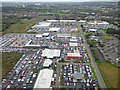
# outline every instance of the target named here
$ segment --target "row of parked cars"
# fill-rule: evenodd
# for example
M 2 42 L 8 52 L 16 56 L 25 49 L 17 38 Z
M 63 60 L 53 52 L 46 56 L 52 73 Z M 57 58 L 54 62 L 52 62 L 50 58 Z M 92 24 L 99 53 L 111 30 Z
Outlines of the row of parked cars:
M 9 72 L 7 77 L 5 78 L 7 79 L 3 79 L 2 85 L 3 83 L 3 89 L 8 88 L 32 88 L 37 77 L 37 75 L 39 71 L 40 70 L 35 68 L 40 68 L 38 67 L 42 66 L 43 58 L 41 58 L 39 54 L 41 52 L 39 49 L 38 51 L 32 54 L 23 54 L 23 55 L 20 59 L 16 64 L 13 69 L 14 70 L 12 70 Z
M 79 65 L 73 64 L 69 64 L 67 65 L 63 66 L 65 65 L 61 66 L 63 67 L 61 71 L 61 74 L 63 74 L 63 80 L 64 84 L 62 85 L 68 86 L 72 86 L 70 85 L 75 86 L 79 84 L 83 84 L 82 85 L 83 88 L 85 84 L 85 87 L 90 88 L 97 87 L 97 82 L 96 84 L 97 80 L 95 81 L 96 80 L 92 78 L 94 78 L 91 67 L 88 65 Z M 79 72 L 84 75 L 84 78 L 82 80 L 78 80 L 73 77 L 73 74 Z
M 21 48 L 2 48 L 1 47 L 0 52 L 5 52 L 18 53 L 16 52 L 20 53 L 33 52 L 35 52 L 39 50 L 37 49 L 33 49 Z

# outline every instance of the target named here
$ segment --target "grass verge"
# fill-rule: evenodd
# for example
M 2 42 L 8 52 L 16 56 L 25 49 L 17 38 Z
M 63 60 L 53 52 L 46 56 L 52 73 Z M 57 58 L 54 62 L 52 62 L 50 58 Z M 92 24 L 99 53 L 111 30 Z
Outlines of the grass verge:
M 22 57 L 23 53 L 2 53 L 2 78 L 5 78 L 8 74 L 9 71 L 13 69 L 14 66 L 17 62 L 17 60 L 18 62 L 21 57 Z

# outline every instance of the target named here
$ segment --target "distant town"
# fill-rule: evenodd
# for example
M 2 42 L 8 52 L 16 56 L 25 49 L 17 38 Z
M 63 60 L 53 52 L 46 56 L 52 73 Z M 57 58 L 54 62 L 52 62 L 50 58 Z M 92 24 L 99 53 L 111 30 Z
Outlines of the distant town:
M 119 89 L 119 68 L 120 58 L 119 54 L 120 26 L 119 22 L 120 18 L 118 17 L 119 11 L 119 7 L 118 9 L 119 2 L 58 2 L 28 2 L 24 3 L 20 2 L 2 2 L 2 28 L 0 32 L 1 37 L 0 38 L 0 52 L 2 59 L 0 64 L 1 68 L 2 77 L 1 78 L 1 82 L 0 86 L 2 90 L 13 89 L 37 89 L 44 90 L 42 89 L 65 90 L 69 89 L 71 90 L 102 89 L 106 88 Z

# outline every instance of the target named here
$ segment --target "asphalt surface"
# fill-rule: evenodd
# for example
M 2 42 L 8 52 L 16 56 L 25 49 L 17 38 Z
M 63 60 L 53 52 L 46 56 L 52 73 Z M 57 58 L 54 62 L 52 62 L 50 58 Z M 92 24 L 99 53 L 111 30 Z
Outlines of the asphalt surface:
M 84 34 L 82 35 L 81 35 L 83 39 L 84 43 L 85 46 L 88 52 L 89 57 L 90 57 L 92 67 L 93 66 L 95 73 L 97 77 L 100 88 L 106 88 L 106 86 L 100 72 L 95 61 L 94 56 L 93 58 L 92 53 L 89 47 L 85 38 Z M 81 28 L 80 33 L 83 33 L 82 29 Z
M 96 48 L 93 48 L 96 54 L 97 54 L 97 58 L 98 57 L 100 62 L 106 62 L 103 56 L 100 51 Z

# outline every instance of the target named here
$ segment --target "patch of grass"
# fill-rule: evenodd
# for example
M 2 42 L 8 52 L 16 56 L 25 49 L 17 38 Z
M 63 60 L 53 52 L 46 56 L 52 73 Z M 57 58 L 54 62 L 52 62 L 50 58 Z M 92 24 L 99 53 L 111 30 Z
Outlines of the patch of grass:
M 103 35 L 103 38 L 107 40 L 110 39 L 111 39 L 115 36 L 107 35 Z
M 110 63 L 104 63 L 96 62 L 100 71 L 105 82 L 107 87 L 110 88 L 118 88 L 118 85 L 120 85 L 120 82 L 118 82 L 119 78 L 118 77 L 119 74 L 118 73 L 120 70 L 118 67 Z
M 17 62 L 17 60 L 18 62 L 21 57 L 22 57 L 23 53 L 2 53 L 2 78 L 5 78 L 8 74 L 9 71 L 13 69 L 14 66 Z
M 106 28 L 105 30 L 102 31 L 107 32 Z
M 25 19 L 21 19 L 21 21 L 17 23 L 12 25 L 7 29 L 6 29 L 4 33 L 3 31 L 3 34 L 10 33 L 23 33 L 27 32 L 28 28 L 29 29 L 35 24 L 39 22 L 39 20 L 31 20 Z

